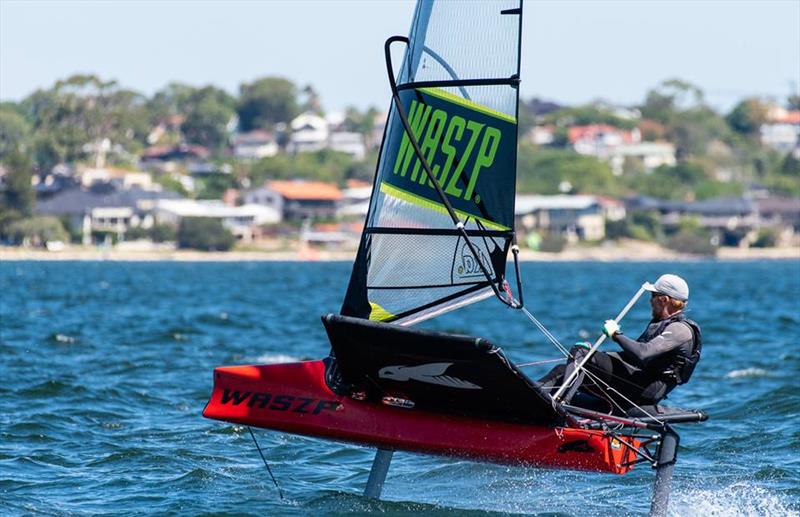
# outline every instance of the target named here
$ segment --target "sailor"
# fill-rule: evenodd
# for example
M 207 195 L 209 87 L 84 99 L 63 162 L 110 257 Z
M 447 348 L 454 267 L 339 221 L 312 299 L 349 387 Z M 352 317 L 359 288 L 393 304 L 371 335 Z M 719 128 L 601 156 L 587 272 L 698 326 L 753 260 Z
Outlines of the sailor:
M 643 333 L 635 340 L 623 334 L 619 325 L 613 320 L 606 320 L 603 325 L 603 332 L 622 348 L 621 352 L 608 353 L 597 351 L 590 358 L 585 367 L 589 372 L 588 379 L 585 372 L 581 371 L 563 397 L 563 402 L 569 403 L 579 388 L 610 403 L 612 410 L 628 411 L 633 405 L 655 405 L 678 385 L 688 382 L 700 357 L 702 343 L 700 329 L 697 323 L 685 317 L 684 310 L 689 298 L 689 288 L 685 280 L 675 274 L 664 274 L 653 284 L 645 283 L 645 287 L 651 294 L 652 319 Z M 571 356 L 566 365 L 558 365 L 539 381 L 544 389 L 554 390 L 568 378 L 586 356 L 590 348 L 589 343 L 579 343 L 571 349 Z

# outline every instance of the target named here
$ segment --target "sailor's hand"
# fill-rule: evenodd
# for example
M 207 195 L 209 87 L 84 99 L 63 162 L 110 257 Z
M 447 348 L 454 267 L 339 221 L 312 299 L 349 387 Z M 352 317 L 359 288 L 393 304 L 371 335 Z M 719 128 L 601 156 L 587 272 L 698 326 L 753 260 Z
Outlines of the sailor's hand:
M 621 333 L 621 328 L 615 320 L 606 320 L 603 325 L 602 329 L 605 335 L 611 338 L 617 333 Z

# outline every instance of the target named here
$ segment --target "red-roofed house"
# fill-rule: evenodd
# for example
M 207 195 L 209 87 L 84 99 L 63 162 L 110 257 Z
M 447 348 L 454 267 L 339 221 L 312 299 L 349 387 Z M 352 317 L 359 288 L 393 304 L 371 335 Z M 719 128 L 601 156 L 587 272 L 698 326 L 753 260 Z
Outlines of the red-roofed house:
M 796 155 L 800 156 L 800 111 L 789 111 L 778 106 L 772 106 L 767 113 L 767 122 L 761 126 L 760 131 L 762 144 L 763 144 L 784 153 L 794 150 Z
M 593 124 L 582 126 L 573 126 L 568 128 L 568 141 L 574 147 L 575 151 L 581 154 L 590 155 L 601 157 L 606 157 L 610 154 L 610 150 L 620 145 L 627 144 L 635 144 L 641 142 L 641 134 L 638 129 L 626 130 L 603 124 Z
M 316 181 L 296 180 L 275 180 L 266 182 L 262 187 L 248 191 L 244 196 L 245 203 L 255 203 L 274 207 L 280 211 L 286 220 L 300 220 L 309 218 L 324 219 L 331 219 L 335 217 L 338 204 L 342 197 L 342 192 L 335 184 Z

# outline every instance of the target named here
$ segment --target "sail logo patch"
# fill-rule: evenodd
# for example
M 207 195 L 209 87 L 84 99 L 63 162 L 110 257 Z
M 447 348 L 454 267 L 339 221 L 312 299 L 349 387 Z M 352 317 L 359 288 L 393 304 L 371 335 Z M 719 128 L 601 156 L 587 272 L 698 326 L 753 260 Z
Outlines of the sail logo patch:
M 468 381 L 444 374 L 453 363 L 431 363 L 416 366 L 409 366 L 401 365 L 384 367 L 378 373 L 380 378 L 396 381 L 406 381 L 413 380 L 426 383 L 440 385 L 460 389 L 482 389 L 482 387 Z
M 517 127 L 516 118 L 469 99 L 438 88 L 403 89 L 400 93 L 400 104 L 407 117 L 408 131 L 395 111 L 390 117 L 379 165 L 378 181 L 384 193 L 429 210 L 446 213 L 445 204 L 434 185 L 433 178 L 439 184 L 446 199 L 461 219 L 474 218 L 488 227 L 508 231 L 513 225 L 513 202 L 515 186 Z M 430 175 L 424 168 L 423 163 L 430 165 Z M 415 142 L 419 148 L 419 156 L 415 149 Z
M 456 115 L 450 116 L 446 110 L 411 100 L 408 116 L 409 124 L 414 137 L 419 143 L 420 150 L 445 193 L 450 197 L 480 203 L 480 196 L 474 193 L 476 184 L 481 171 L 493 165 L 502 136 L 501 129 Z M 409 179 L 412 183 L 416 183 L 434 188 L 412 146 L 408 133 L 404 132 L 400 147 L 394 163 L 393 173 Z M 469 163 L 468 181 L 464 179 L 463 173 Z
M 466 243 L 461 245 L 460 256 L 460 262 L 454 263 L 455 272 L 459 278 L 463 279 L 470 278 L 484 278 L 484 274 L 478 262 Z M 493 269 L 490 261 L 482 249 L 476 247 L 481 262 L 490 276 L 493 274 Z

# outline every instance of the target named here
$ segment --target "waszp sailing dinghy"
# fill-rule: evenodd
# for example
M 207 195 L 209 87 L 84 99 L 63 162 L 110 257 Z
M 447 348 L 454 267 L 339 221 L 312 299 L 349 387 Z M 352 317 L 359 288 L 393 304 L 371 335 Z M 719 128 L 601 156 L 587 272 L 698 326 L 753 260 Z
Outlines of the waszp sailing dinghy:
M 625 474 L 638 462 L 650 462 L 658 471 L 651 513 L 664 514 L 679 439 L 669 424 L 706 419 L 703 413 L 643 407 L 636 416 L 604 413 L 565 404 L 540 389 L 494 345 L 484 339 L 412 329 L 410 325 L 492 296 L 536 321 L 523 307 L 514 231 L 514 210 L 522 1 L 463 2 L 418 1 L 409 37 L 391 37 L 385 49 L 393 100 L 379 159 L 367 218 L 341 314 L 322 317 L 333 350 L 325 360 L 273 365 L 221 367 L 214 371 L 214 390 L 203 414 L 209 418 L 258 427 L 379 447 L 365 494 L 378 497 L 394 450 L 456 456 L 482 461 Z M 513 297 L 506 279 L 506 261 L 509 250 L 513 253 L 518 299 Z M 389 50 L 394 43 L 406 43 L 404 58 L 396 79 Z

